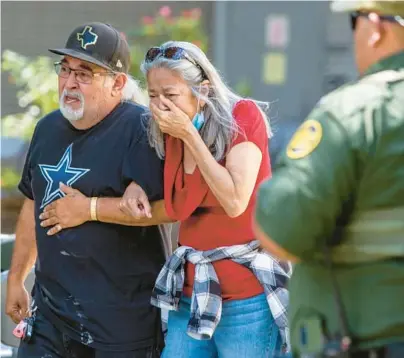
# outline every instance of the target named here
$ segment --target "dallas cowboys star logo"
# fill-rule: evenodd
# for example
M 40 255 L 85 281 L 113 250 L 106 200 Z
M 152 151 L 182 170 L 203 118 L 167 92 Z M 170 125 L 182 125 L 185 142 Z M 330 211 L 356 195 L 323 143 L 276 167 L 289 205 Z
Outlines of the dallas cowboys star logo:
M 57 165 L 49 165 L 39 164 L 40 169 L 42 174 L 47 182 L 47 186 L 45 192 L 41 205 L 41 209 L 55 199 L 63 197 L 65 195 L 59 188 L 60 181 L 66 185 L 70 186 L 74 183 L 85 174 L 91 170 L 89 169 L 77 168 L 71 167 L 72 155 L 72 148 L 73 144 L 71 144 L 66 150 L 62 157 Z

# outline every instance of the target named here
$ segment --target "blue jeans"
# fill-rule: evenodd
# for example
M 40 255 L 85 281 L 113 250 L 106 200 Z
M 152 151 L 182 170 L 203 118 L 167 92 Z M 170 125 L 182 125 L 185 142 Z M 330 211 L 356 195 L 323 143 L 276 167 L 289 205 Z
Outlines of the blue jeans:
M 281 357 L 280 353 L 281 341 L 278 328 L 269 309 L 265 295 L 262 294 L 251 298 L 224 302 L 221 319 L 211 340 L 197 340 L 187 335 L 187 325 L 190 318 L 190 298 L 182 298 L 179 307 L 179 311 L 170 311 L 168 321 L 168 332 L 166 338 L 166 345 L 162 354 L 162 358 L 245 358 L 264 358 Z

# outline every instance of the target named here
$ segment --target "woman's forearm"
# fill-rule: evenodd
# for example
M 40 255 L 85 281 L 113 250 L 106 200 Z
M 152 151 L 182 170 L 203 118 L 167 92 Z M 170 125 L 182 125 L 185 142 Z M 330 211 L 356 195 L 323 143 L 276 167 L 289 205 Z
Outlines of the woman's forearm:
M 137 218 L 126 214 L 120 210 L 119 205 L 122 198 L 98 198 L 97 203 L 97 217 L 98 221 L 129 226 L 150 226 L 173 222 L 168 216 L 165 209 L 164 200 L 155 201 L 151 203 L 152 213 L 152 218 L 147 217 Z
M 196 129 L 193 126 L 187 137 L 182 139 L 192 155 L 208 186 L 227 214 L 231 217 L 235 217 L 241 214 L 245 209 L 245 208 L 238 195 L 235 183 L 237 179 L 233 173 L 233 177 L 228 169 L 219 164 L 212 155 L 200 136 Z

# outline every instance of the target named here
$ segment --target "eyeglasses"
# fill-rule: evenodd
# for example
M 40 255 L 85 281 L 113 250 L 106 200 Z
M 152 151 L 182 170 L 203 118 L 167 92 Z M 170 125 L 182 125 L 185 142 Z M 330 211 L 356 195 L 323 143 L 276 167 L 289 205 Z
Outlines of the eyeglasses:
M 404 20 L 403 18 L 399 16 L 387 15 L 378 15 L 378 16 L 380 20 L 399 24 L 404 27 Z M 354 32 L 355 28 L 356 30 L 357 20 L 360 17 L 364 17 L 368 18 L 370 14 L 369 13 L 357 11 L 350 14 L 351 20 L 351 27 Z
M 113 72 L 93 72 L 85 70 L 79 69 L 72 69 L 61 62 L 55 62 L 54 65 L 55 71 L 58 76 L 63 78 L 67 78 L 69 77 L 71 72 L 73 72 L 75 76 L 75 80 L 80 83 L 85 84 L 91 84 L 93 80 L 94 77 L 109 75 L 116 74 Z
M 169 47 L 165 48 L 157 47 L 151 47 L 147 52 L 145 56 L 145 62 L 149 63 L 154 61 L 157 57 L 163 57 L 167 59 L 176 60 L 186 59 L 187 60 L 200 69 L 203 79 L 208 79 L 204 71 L 200 65 L 190 56 L 188 54 L 185 50 L 179 47 Z

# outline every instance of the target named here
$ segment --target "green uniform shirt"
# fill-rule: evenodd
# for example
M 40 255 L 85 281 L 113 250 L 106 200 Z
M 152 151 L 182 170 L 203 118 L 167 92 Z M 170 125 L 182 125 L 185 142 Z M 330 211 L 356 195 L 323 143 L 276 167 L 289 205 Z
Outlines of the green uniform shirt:
M 313 351 L 313 342 L 320 342 L 319 326 L 323 327 L 328 334 L 334 334 L 341 330 L 329 274 L 321 257 L 325 244 L 335 231 L 339 218 L 349 210 L 353 216 L 365 212 L 395 208 L 404 209 L 404 52 L 385 59 L 371 68 L 360 80 L 342 87 L 323 98 L 295 134 L 282 156 L 272 179 L 264 183 L 259 190 L 256 214 L 256 221 L 272 240 L 303 261 L 296 265 L 289 285 L 290 293 L 290 304 L 289 313 L 292 348 L 295 353 Z M 335 273 L 342 296 L 345 310 L 347 314 L 350 333 L 360 348 L 381 346 L 389 342 L 404 341 L 404 247 L 398 258 L 360 263 L 335 263 Z

